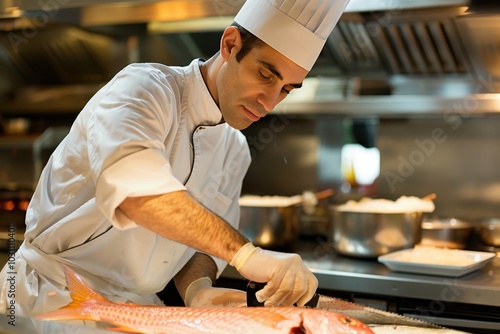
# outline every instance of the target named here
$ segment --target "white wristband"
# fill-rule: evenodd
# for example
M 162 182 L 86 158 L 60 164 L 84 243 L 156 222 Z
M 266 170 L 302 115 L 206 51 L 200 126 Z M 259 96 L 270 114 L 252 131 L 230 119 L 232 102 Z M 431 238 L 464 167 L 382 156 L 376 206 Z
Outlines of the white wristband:
M 234 267 L 239 271 L 244 264 L 253 253 L 259 249 L 259 247 L 255 247 L 252 243 L 249 242 L 240 248 L 236 254 L 235 254 L 230 263 L 230 265 Z
M 189 307 L 191 304 L 193 299 L 200 289 L 207 288 L 211 288 L 212 286 L 212 280 L 208 277 L 201 277 L 191 283 L 187 288 L 185 293 L 184 300 L 185 305 Z

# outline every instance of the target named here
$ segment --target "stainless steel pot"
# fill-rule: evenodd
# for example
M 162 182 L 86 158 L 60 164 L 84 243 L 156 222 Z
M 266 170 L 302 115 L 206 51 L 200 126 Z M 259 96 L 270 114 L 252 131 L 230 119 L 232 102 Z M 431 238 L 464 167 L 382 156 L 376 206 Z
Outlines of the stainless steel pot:
M 399 250 L 412 247 L 419 243 L 421 239 L 421 232 L 422 212 L 402 213 L 378 213 L 338 211 L 335 206 L 330 209 L 332 216 L 332 229 L 331 233 L 333 248 L 340 254 L 358 257 L 371 258 L 375 257 Z
M 498 247 L 500 246 L 500 218 L 492 218 L 481 222 L 477 227 L 477 232 L 482 242 L 488 245 Z
M 469 237 L 473 229 L 473 225 L 471 223 L 452 218 L 437 218 L 435 219 L 427 220 L 422 223 L 422 237 L 421 244 L 425 246 L 430 246 L 457 249 L 465 249 Z
M 271 248 L 282 247 L 297 239 L 299 234 L 299 227 L 298 206 L 292 206 L 278 207 L 240 206 L 240 225 L 239 229 L 241 233 L 251 240 L 254 245 L 266 248 Z
M 316 193 L 304 192 L 303 194 L 290 197 L 270 196 L 250 196 L 243 200 L 240 197 L 240 232 L 252 241 L 253 244 L 259 246 L 267 248 L 273 248 L 286 246 L 298 238 L 300 231 L 300 216 L 299 212 L 303 205 L 308 205 L 310 209 L 315 210 L 318 200 L 326 199 L 333 196 L 334 192 L 331 188 Z M 311 203 L 312 198 L 315 203 Z

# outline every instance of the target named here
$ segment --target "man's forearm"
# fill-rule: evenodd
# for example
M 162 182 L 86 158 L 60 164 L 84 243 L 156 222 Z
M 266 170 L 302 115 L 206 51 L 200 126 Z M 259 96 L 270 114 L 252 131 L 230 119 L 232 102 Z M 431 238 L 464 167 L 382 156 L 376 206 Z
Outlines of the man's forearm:
M 162 236 L 189 246 L 224 260 L 230 262 L 234 255 L 248 240 L 229 224 L 197 202 L 184 190 L 156 196 L 127 198 L 119 207 L 127 216 L 138 224 L 147 228 Z
M 191 283 L 197 279 L 203 277 L 209 277 L 213 283 L 215 282 L 217 270 L 217 266 L 211 257 L 205 254 L 197 252 L 188 262 L 176 275 L 174 278 L 174 281 L 177 289 L 181 296 L 185 297 L 186 290 Z

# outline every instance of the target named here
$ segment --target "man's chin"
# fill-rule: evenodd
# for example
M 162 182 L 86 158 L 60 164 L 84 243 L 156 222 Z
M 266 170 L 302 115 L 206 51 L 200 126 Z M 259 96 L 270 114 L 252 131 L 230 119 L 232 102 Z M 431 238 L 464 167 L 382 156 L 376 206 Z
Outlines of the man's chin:
M 253 124 L 255 122 L 253 122 L 249 120 L 243 120 L 245 121 L 234 122 L 230 121 L 226 121 L 226 123 L 236 130 L 243 130 L 247 128 Z

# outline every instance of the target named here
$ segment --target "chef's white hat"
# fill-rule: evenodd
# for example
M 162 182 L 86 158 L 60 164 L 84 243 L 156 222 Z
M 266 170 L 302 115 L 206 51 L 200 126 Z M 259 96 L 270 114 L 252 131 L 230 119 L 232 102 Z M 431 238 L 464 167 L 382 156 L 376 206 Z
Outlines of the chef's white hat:
M 309 71 L 316 61 L 325 43 L 328 36 L 332 31 L 350 0 L 247 0 L 236 16 L 234 21 L 298 65 Z

